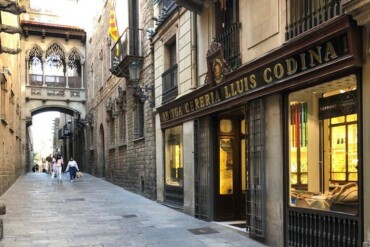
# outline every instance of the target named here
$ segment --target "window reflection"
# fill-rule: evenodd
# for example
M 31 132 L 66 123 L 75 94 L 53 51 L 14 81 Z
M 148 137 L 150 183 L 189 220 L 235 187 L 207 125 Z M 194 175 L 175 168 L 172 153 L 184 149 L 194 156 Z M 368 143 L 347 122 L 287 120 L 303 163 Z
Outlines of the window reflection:
M 358 163 L 357 101 L 356 94 L 356 77 L 352 75 L 337 81 L 294 92 L 289 95 L 289 164 L 290 186 L 290 205 L 292 206 L 322 210 L 327 210 L 344 213 L 356 214 L 358 210 L 358 202 L 357 183 L 359 178 L 357 169 Z
M 168 129 L 165 132 L 165 143 L 166 149 L 165 147 L 166 158 L 165 156 L 166 168 L 165 170 L 166 174 L 166 184 L 174 186 L 183 186 L 183 157 L 182 134 L 182 125 L 174 128 Z
M 220 157 L 220 166 L 219 164 L 220 170 L 220 195 L 232 194 L 233 192 L 233 155 L 232 142 L 233 140 L 229 138 L 224 138 L 219 140 L 220 151 L 219 149 Z

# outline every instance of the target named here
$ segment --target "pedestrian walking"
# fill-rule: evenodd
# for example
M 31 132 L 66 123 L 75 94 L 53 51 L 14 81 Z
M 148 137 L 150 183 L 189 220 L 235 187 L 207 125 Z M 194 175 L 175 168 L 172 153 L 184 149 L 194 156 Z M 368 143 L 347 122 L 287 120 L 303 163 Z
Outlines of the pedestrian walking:
M 52 166 L 53 158 L 51 154 L 50 155 L 46 157 L 47 164 L 46 171 L 47 169 L 47 174 L 51 174 L 52 170 Z
M 55 170 L 55 166 L 56 160 L 55 156 L 52 157 L 51 168 L 51 178 L 54 178 L 55 176 L 56 171 Z
M 62 160 L 60 155 L 57 155 L 56 161 L 55 162 L 53 166 L 53 170 L 51 178 L 53 179 L 54 178 L 54 174 L 56 174 L 57 178 L 57 181 L 61 183 L 62 181 L 62 170 L 63 160 Z
M 79 171 L 78 165 L 76 161 L 71 157 L 66 169 L 65 172 L 68 172 L 69 170 L 71 182 L 73 182 L 76 177 L 76 172 Z

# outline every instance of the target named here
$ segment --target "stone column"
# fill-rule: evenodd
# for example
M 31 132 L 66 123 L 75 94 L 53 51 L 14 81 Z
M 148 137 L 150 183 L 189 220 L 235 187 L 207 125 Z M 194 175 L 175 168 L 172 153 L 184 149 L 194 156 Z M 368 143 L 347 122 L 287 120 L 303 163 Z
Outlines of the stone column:
M 68 75 L 68 66 L 69 60 L 68 57 L 65 61 L 66 66 L 65 69 L 65 74 L 66 84 L 66 88 L 69 88 Z
M 84 66 L 85 60 L 83 59 L 80 60 L 81 64 L 81 89 L 82 89 L 86 88 L 84 86 Z
M 26 86 L 29 86 L 30 85 L 29 78 L 29 58 L 27 55 L 26 60 Z
M 42 86 L 44 87 L 48 86 L 46 85 L 45 70 L 45 60 L 46 60 L 44 56 L 43 55 L 42 62 Z

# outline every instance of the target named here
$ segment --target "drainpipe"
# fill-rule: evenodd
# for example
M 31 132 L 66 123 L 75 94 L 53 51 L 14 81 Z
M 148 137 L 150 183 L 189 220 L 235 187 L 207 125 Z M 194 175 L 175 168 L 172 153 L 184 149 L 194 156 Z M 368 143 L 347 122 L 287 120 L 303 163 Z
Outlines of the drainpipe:
M 191 26 L 192 24 L 191 33 L 191 88 L 193 89 L 197 88 L 198 84 L 198 80 L 197 61 L 198 60 L 197 53 L 197 15 L 193 10 L 191 13 Z

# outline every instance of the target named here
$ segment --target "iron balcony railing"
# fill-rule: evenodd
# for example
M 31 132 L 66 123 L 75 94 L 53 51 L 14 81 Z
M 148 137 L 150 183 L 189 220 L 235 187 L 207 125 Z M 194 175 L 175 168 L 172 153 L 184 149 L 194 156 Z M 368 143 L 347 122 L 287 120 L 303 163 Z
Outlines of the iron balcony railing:
M 156 18 L 156 22 L 157 26 L 161 26 L 166 20 L 173 12 L 178 6 L 173 0 L 158 0 L 158 11 L 159 9 L 158 15 Z
M 68 84 L 69 88 L 81 88 L 82 86 L 82 82 L 81 77 L 68 77 Z
M 165 9 L 169 9 L 167 8 L 170 7 L 173 3 L 174 5 L 174 1 L 172 0 L 158 0 L 158 3 L 159 9 L 163 9 L 161 8 L 165 7 Z
M 226 60 L 229 66 L 233 69 L 235 69 L 240 66 L 241 62 L 240 43 L 240 23 L 237 23 L 233 24 L 229 27 L 225 29 L 223 33 L 221 33 L 217 38 L 216 36 L 215 41 L 221 44 L 223 48 L 224 59 Z
M 45 75 L 45 84 L 49 87 L 66 87 L 66 80 L 64 76 L 51 76 L 47 75 L 46 77 Z
M 172 66 L 172 67 L 162 74 L 162 100 L 163 102 L 168 100 L 172 98 L 177 96 L 178 92 L 177 75 L 177 64 L 176 64 Z
M 45 78 L 45 83 L 47 87 L 65 87 L 67 86 L 66 81 L 66 77 L 62 76 L 54 76 L 46 75 Z M 29 82 L 30 86 L 43 86 L 43 75 L 34 74 L 30 74 L 29 77 Z M 78 88 L 78 89 L 82 87 L 82 81 L 80 77 L 68 77 L 68 87 L 71 88 Z
M 111 50 L 111 72 L 116 75 L 119 75 L 130 59 L 130 57 L 142 57 L 142 48 L 143 30 L 139 29 L 127 28 L 124 32 L 119 38 L 117 42 L 116 42 Z
M 43 75 L 33 74 L 31 74 L 29 75 L 30 79 L 29 77 L 29 82 L 31 86 L 42 86 L 43 84 Z
M 286 29 L 286 40 L 288 40 L 332 18 L 343 14 L 343 10 L 341 4 L 341 0 L 286 0 L 286 20 L 287 24 Z

